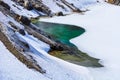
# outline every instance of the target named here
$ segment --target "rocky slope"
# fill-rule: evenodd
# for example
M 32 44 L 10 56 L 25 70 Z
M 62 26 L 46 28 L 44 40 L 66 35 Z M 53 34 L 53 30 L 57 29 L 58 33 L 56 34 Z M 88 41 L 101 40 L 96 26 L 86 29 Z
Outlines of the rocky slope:
M 29 44 L 23 41 L 23 39 L 20 39 L 18 35 L 16 34 L 18 33 L 24 36 L 27 34 L 32 35 L 37 38 L 37 39 L 42 41 L 45 42 L 46 47 L 47 47 L 47 51 L 46 52 L 51 48 L 51 52 L 49 53 L 53 54 L 57 52 L 68 54 L 75 54 L 75 55 L 83 60 L 88 61 L 89 65 L 88 66 L 102 67 L 102 65 L 98 63 L 100 59 L 96 59 L 89 56 L 80 51 L 76 48 L 72 48 L 63 44 L 56 42 L 50 38 L 50 36 L 46 34 L 31 23 L 31 20 L 43 16 L 49 16 L 51 17 L 55 15 L 59 16 L 63 16 L 63 15 L 72 13 L 73 12 L 79 12 L 86 11 L 86 7 L 84 10 L 83 8 L 85 7 L 77 5 L 76 6 L 77 1 L 73 2 L 72 2 L 69 0 L 49 0 L 51 1 L 45 0 L 0 0 L 0 17 L 1 15 L 0 22 L 0 41 L 2 41 L 6 47 L 15 57 L 29 68 L 31 68 L 43 74 L 46 74 L 47 69 L 45 69 L 39 64 L 38 64 L 37 60 L 33 58 L 33 56 L 25 53 L 34 53 L 34 51 L 31 51 L 31 48 Z M 94 0 L 93 3 L 98 3 L 96 2 L 98 1 Z M 80 0 L 81 4 L 83 2 Z M 53 4 L 55 6 L 50 6 Z M 82 54 L 77 54 L 75 53 L 80 53 Z M 46 48 L 43 48 L 44 49 L 46 50 Z M 86 63 L 85 63 L 86 65 L 88 64 Z M 49 43 L 49 46 L 48 45 Z M 84 62 L 83 63 L 84 65 Z

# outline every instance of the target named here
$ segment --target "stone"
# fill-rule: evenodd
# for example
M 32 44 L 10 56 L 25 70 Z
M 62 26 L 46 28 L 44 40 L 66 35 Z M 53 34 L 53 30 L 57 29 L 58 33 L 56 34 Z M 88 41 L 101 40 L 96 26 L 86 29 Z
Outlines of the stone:
M 64 16 L 63 12 L 59 12 L 55 15 L 60 16 Z
M 19 22 L 20 21 L 24 24 L 29 26 L 31 22 L 26 16 L 20 16 L 19 18 Z
M 24 36 L 25 35 L 25 31 L 22 29 L 20 29 L 19 32 L 21 34 Z
M 32 10 L 33 8 L 32 4 L 31 3 L 31 2 L 26 1 L 25 0 L 24 5 L 27 10 Z

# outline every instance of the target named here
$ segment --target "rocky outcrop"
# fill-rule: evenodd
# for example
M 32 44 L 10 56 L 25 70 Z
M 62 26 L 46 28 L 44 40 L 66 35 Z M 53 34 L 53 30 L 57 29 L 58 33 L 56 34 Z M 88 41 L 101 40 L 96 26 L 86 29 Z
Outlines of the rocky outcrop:
M 31 21 L 25 16 L 19 16 L 18 14 L 17 18 L 18 16 L 18 21 L 20 21 L 24 24 L 26 25 L 30 25 Z
M 33 9 L 44 13 L 48 15 L 48 17 L 51 13 L 51 10 L 45 5 L 43 4 L 41 0 L 12 0 L 15 2 L 20 5 L 24 7 L 28 10 L 33 10 Z
M 35 61 L 35 59 L 34 61 L 32 57 L 32 59 L 28 59 L 26 56 L 21 53 L 22 52 L 18 50 L 15 46 L 16 45 L 13 45 L 6 35 L 6 33 L 5 35 L 2 31 L 2 27 L 5 27 L 1 25 L 0 26 L 0 41 L 2 41 L 6 47 L 14 56 L 28 67 L 32 69 L 34 69 L 39 72 L 41 73 L 45 73 L 45 69 L 44 71 Z
M 27 1 L 24 1 L 24 7 L 28 10 L 33 10 L 34 8 L 31 2 Z
M 0 5 L 1 5 L 9 10 L 10 10 L 10 6 L 2 1 L 0 1 Z
M 71 9 L 74 11 L 72 12 L 83 12 L 78 8 L 74 6 L 74 5 L 69 3 L 65 0 L 61 0 L 63 3 Z
M 46 71 L 41 67 L 39 66 L 41 65 L 38 65 L 36 60 L 34 60 L 31 56 L 27 55 L 24 54 L 24 48 L 16 47 L 16 45 L 20 45 L 14 42 L 15 45 L 13 45 L 13 39 L 16 40 L 18 40 L 16 38 L 12 37 L 12 38 L 9 36 L 7 36 L 11 34 L 5 34 L 8 32 L 5 32 L 10 30 L 6 30 L 4 29 L 8 29 L 6 25 L 3 25 L 1 22 L 0 24 L 0 41 L 2 41 L 6 47 L 15 57 L 29 68 L 33 69 L 41 73 L 46 73 Z M 0 10 L 4 15 L 8 15 L 15 19 L 16 19 L 16 15 L 18 14 L 12 13 L 11 12 L 8 7 L 7 7 L 4 5 L 0 5 Z M 18 31 L 23 35 L 25 35 L 25 34 L 24 30 L 20 29 L 18 29 L 18 28 L 14 23 L 10 21 L 9 24 L 10 25 L 11 25 L 13 32 Z M 27 47 L 28 48 L 30 47 L 26 44 L 24 43 L 23 42 L 23 46 Z M 17 42 L 21 43 L 18 41 L 17 41 Z M 7 25 L 7 22 L 6 23 Z
M 51 49 L 56 50 L 63 50 L 62 44 L 61 46 L 60 44 L 56 42 L 41 34 L 41 31 L 40 31 L 36 28 L 31 25 L 29 26 L 25 26 L 25 30 L 30 34 L 31 34 L 35 37 L 36 37 L 40 40 L 41 40 L 46 43 L 50 45 Z M 31 27 L 30 28 L 30 26 L 31 26 Z
M 24 7 L 28 10 L 33 10 L 37 12 L 39 14 L 41 15 L 39 16 L 43 15 L 39 12 L 41 12 L 47 15 L 48 16 L 54 16 L 52 15 L 59 13 L 60 12 L 64 13 L 62 12 L 65 11 L 67 11 L 67 8 L 70 8 L 68 9 L 74 12 L 82 12 L 82 10 L 81 10 L 72 4 L 68 2 L 65 0 L 61 0 L 57 1 L 59 0 L 54 0 L 54 3 L 59 7 L 63 9 L 63 10 L 64 11 L 59 10 L 61 11 L 58 10 L 58 12 L 52 12 L 51 8 L 47 6 L 45 6 L 47 5 L 43 3 L 43 0 L 14 0 L 13 1 L 17 3 L 15 4 L 18 4 Z
M 63 12 L 59 12 L 54 15 L 58 16 L 64 16 Z
M 23 35 L 24 36 L 25 35 L 25 31 L 23 29 L 19 29 L 19 33 Z

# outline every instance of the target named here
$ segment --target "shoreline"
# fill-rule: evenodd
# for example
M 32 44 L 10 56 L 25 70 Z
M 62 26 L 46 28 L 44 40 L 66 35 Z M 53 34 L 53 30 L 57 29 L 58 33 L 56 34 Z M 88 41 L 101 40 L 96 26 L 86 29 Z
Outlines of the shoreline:
M 73 47 L 66 44 L 62 44 L 58 42 L 57 43 L 61 44 L 62 47 L 63 45 L 63 50 L 57 50 L 53 49 L 49 51 L 49 55 L 50 54 L 54 56 L 62 59 L 68 61 L 72 62 L 72 63 L 80 65 L 81 63 L 82 66 L 93 67 L 104 67 L 99 63 L 99 59 L 97 59 L 88 55 L 87 54 L 87 53 L 82 52 L 79 50 L 78 49 L 76 46 L 73 46 Z M 53 25 L 57 23 L 52 23 L 53 24 L 50 23 L 51 25 L 54 24 Z M 59 24 L 62 25 L 66 25 L 64 24 Z M 72 44 L 74 43 L 69 42 Z M 53 39 L 52 39 L 53 41 L 55 40 Z

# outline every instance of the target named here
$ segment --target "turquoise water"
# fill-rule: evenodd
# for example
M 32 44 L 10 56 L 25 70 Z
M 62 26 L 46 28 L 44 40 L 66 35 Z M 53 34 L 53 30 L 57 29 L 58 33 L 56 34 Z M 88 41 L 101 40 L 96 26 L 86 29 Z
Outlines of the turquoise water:
M 73 46 L 73 44 L 69 42 L 69 40 L 78 36 L 84 33 L 85 31 L 83 28 L 72 25 L 60 24 L 55 23 L 41 22 L 36 22 L 38 23 L 33 23 L 37 26 L 43 31 L 51 36 L 52 36 L 53 39 L 60 42 L 64 44 L 66 44 L 70 46 Z

